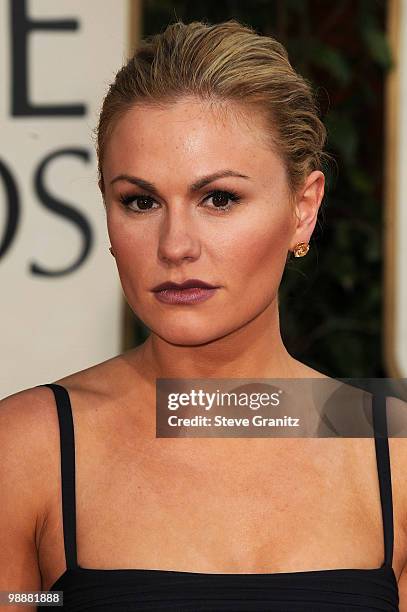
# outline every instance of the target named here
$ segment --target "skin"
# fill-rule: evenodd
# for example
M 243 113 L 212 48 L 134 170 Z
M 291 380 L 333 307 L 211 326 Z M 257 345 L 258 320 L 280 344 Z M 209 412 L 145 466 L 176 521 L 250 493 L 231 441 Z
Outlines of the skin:
M 319 171 L 310 172 L 297 196 L 295 206 L 289 200 L 290 193 L 284 161 L 264 142 L 264 125 L 260 117 L 245 115 L 243 110 L 230 103 L 219 110 L 195 98 L 185 98 L 165 108 L 132 108 L 119 121 L 108 140 L 103 163 L 104 191 L 108 230 L 122 285 L 130 306 L 153 332 L 136 355 L 153 380 L 159 376 L 237 376 L 280 377 L 321 375 L 291 357 L 283 344 L 279 329 L 278 291 L 288 252 L 299 242 L 309 242 L 316 223 L 318 210 L 324 193 L 324 174 Z M 191 305 L 170 305 L 159 303 L 150 289 L 163 281 L 181 282 L 188 278 L 197 278 L 221 287 L 212 298 L 203 303 Z M 188 191 L 189 184 L 201 177 L 225 169 L 231 169 L 251 178 L 228 177 L 218 179 L 192 195 Z M 207 197 L 215 189 L 236 192 L 242 200 L 227 213 L 219 213 L 214 206 L 229 203 L 227 197 Z M 160 195 L 156 196 L 124 180 L 112 181 L 121 174 L 137 176 L 155 184 Z M 120 196 L 143 195 L 151 199 L 132 201 L 133 209 L 140 210 L 142 204 L 151 210 L 141 215 L 120 204 Z
M 79 563 L 84 568 L 155 568 L 191 571 L 237 573 L 292 571 L 345 567 L 377 568 L 383 561 L 382 524 L 373 441 L 369 439 L 242 439 L 155 438 L 155 378 L 160 377 L 325 377 L 288 354 L 279 330 L 278 291 L 288 252 L 299 242 L 310 242 L 324 190 L 324 175 L 317 170 L 309 174 L 291 203 L 284 161 L 264 143 L 264 126 L 260 118 L 232 105 L 217 109 L 194 99 L 184 99 L 166 108 L 132 108 L 120 119 L 107 142 L 103 163 L 104 195 L 108 231 L 125 295 L 132 309 L 152 330 L 144 344 L 102 363 L 55 381 L 69 389 L 75 426 Z M 12 525 L 5 534 L 0 532 L 0 591 L 12 586 L 17 590 L 48 589 L 66 569 L 61 518 L 59 432 L 53 395 L 49 389 L 32 388 L 13 395 L 0 402 L 0 444 L 4 458 L 0 481 L 4 501 L 0 508 L 0 524 Z M 404 480 L 407 452 L 403 439 L 390 441 L 394 498 L 395 543 L 393 568 L 399 581 L 401 611 L 406 610 L 406 507 Z M 169 279 L 179 282 L 192 277 L 222 286 L 210 300 L 190 306 L 170 306 L 159 303 L 151 292 L 152 287 Z M 111 183 L 120 174 L 135 175 L 155 184 L 159 193 L 148 201 L 153 210 L 140 215 L 121 206 L 120 196 L 153 195 L 124 180 Z M 242 199 L 229 213 L 217 213 L 209 194 L 216 189 L 236 192 Z M 252 178 L 222 177 L 191 196 L 187 187 L 199 177 L 228 168 Z

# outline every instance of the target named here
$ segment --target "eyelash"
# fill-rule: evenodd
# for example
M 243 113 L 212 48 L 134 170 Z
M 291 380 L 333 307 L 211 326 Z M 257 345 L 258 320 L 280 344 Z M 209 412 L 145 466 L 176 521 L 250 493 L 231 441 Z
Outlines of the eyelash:
M 206 197 L 204 201 L 215 196 L 219 194 L 226 195 L 231 202 L 227 205 L 222 207 L 213 207 L 213 210 L 221 214 L 228 213 L 238 202 L 239 204 L 241 198 L 235 192 L 223 190 L 214 190 Z M 146 199 L 153 200 L 153 198 L 145 194 L 138 194 L 136 195 L 120 195 L 119 199 L 123 206 L 128 209 L 137 214 L 144 214 L 150 212 L 154 209 L 140 211 L 138 210 L 131 209 L 130 204 L 135 201 L 139 199 Z

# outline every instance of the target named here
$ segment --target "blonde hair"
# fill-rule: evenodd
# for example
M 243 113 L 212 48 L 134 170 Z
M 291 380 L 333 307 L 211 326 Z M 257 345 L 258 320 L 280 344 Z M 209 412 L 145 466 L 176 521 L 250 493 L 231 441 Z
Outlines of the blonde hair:
M 317 103 L 310 83 L 291 67 L 285 47 L 272 37 L 259 34 L 251 27 L 232 19 L 215 25 L 196 20 L 187 24 L 180 21 L 169 24 L 163 32 L 146 37 L 140 41 L 132 57 L 118 71 L 103 101 L 96 133 L 96 145 L 98 161 L 99 187 L 104 192 L 102 166 L 106 141 L 117 120 L 128 110 L 138 104 L 167 105 L 189 94 L 214 103 L 235 102 L 243 109 L 256 110 L 265 118 L 265 138 L 285 162 L 291 197 L 295 194 L 312 170 L 323 168 L 324 160 L 330 157 L 323 149 L 326 138 L 326 129 L 319 117 Z

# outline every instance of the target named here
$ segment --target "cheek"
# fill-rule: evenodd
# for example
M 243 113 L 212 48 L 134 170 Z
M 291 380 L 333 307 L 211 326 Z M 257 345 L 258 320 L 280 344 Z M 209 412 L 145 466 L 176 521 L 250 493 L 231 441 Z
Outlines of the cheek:
M 113 215 L 108 221 L 108 231 L 112 247 L 114 252 L 119 274 L 123 285 L 123 287 L 131 285 L 134 291 L 139 284 L 143 282 L 144 276 L 149 282 L 153 277 L 151 267 L 156 261 L 156 242 L 152 233 L 145 227 L 135 227 L 128 218 L 123 222 Z
M 119 204 L 113 203 L 108 213 L 107 218 L 107 226 L 110 239 L 113 247 L 115 247 L 115 252 L 124 254 L 127 251 L 133 249 L 135 244 L 138 242 L 138 238 L 142 236 L 144 232 L 143 223 L 137 223 L 136 219 L 132 218 L 131 213 L 121 208 Z
M 283 273 L 287 256 L 290 234 L 290 225 L 286 215 L 268 215 L 256 219 L 252 217 L 230 234 L 227 247 L 224 243 L 224 253 L 230 253 L 225 259 L 230 270 L 234 270 L 237 281 L 248 284 L 254 281 L 258 282 L 264 279 L 268 285 L 271 280 L 278 281 Z M 264 290 L 266 286 L 262 283 L 260 289 Z

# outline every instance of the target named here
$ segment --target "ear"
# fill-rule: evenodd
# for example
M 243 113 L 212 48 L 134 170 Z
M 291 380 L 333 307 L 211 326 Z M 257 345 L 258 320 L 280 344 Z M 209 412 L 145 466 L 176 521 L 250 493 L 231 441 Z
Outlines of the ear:
M 310 173 L 296 197 L 295 210 L 296 223 L 290 246 L 291 251 L 297 243 L 302 242 L 308 243 L 314 230 L 320 205 L 324 195 L 325 179 L 323 172 L 316 170 Z

